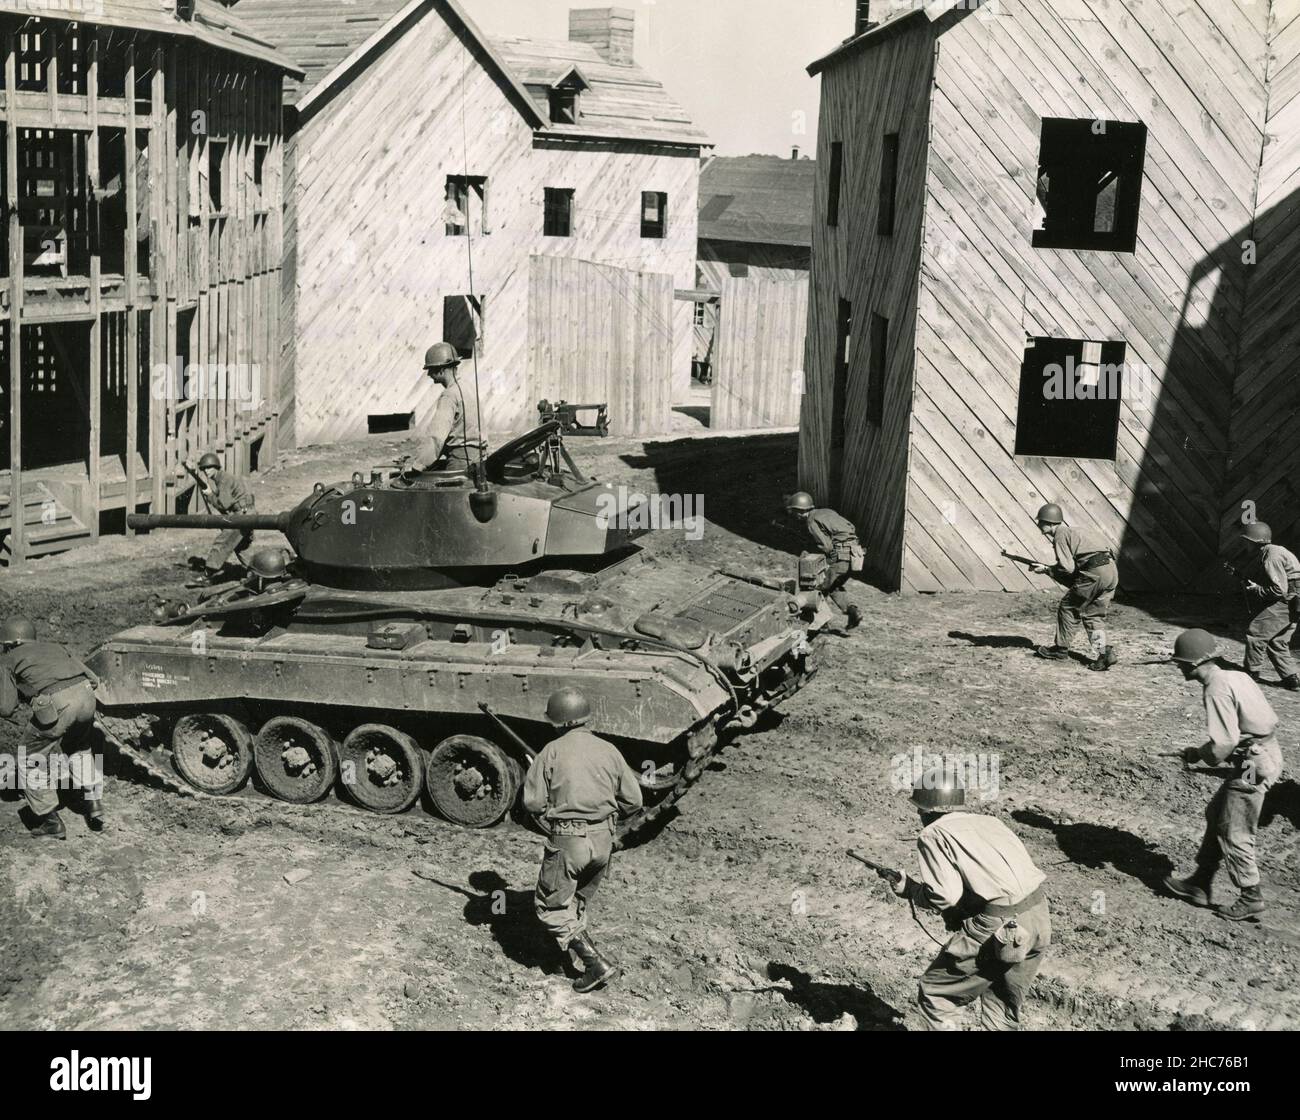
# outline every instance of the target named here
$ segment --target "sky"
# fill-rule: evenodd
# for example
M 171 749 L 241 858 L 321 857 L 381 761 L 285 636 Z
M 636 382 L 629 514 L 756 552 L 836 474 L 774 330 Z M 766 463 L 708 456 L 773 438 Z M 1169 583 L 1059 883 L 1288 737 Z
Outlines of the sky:
M 806 67 L 853 32 L 855 0 L 626 0 L 614 4 L 634 11 L 636 22 L 635 60 L 659 79 L 715 142 L 718 155 L 765 153 L 789 156 L 794 145 L 804 154 L 815 155 L 820 80 L 807 76 Z M 608 6 L 584 0 L 461 0 L 462 6 L 486 34 L 567 39 L 569 8 Z

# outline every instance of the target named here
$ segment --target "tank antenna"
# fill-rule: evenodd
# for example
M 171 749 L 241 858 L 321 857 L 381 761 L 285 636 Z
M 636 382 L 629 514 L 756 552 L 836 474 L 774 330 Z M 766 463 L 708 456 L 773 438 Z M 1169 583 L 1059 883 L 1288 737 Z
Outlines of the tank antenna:
M 462 98 L 462 149 L 466 196 L 466 206 L 465 221 L 469 295 L 472 313 L 474 304 L 480 307 L 478 324 L 481 324 L 481 307 L 478 303 L 474 288 L 473 255 L 472 247 L 473 235 L 469 212 L 469 180 L 466 111 L 467 63 L 467 51 L 463 49 L 461 90 Z M 478 437 L 478 474 L 477 485 L 479 489 L 486 489 L 484 457 L 483 431 L 479 382 L 478 355 L 480 333 L 476 330 L 472 348 L 472 355 L 476 409 L 476 425 Z M 464 414 L 464 398 L 461 390 L 462 410 Z

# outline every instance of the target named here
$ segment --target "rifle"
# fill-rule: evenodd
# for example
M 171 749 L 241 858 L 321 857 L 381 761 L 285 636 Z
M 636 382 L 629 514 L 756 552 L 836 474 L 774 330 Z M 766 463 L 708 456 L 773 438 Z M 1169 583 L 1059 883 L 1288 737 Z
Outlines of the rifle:
M 1046 566 L 1042 562 L 1031 558 L 1011 553 L 1003 549 L 1001 555 L 1015 563 L 1028 567 L 1035 566 Z
M 204 478 L 186 461 L 181 464 L 185 470 L 194 480 L 206 503 L 221 515 L 228 516 L 230 512 L 218 501 L 208 481 Z
M 853 849 L 848 849 L 846 854 L 871 869 L 881 878 L 890 883 L 895 884 L 901 881 L 901 875 L 897 870 L 885 867 L 859 854 Z

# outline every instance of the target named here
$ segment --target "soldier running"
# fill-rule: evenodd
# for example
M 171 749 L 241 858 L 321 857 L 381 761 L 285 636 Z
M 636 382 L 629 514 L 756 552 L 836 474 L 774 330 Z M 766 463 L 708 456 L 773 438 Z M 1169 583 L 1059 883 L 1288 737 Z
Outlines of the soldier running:
M 203 500 L 210 513 L 221 515 L 247 514 L 255 511 L 255 497 L 244 480 L 223 469 L 216 453 L 209 451 L 200 458 L 196 472 L 192 464 L 185 464 L 196 477 Z M 219 533 L 205 560 L 205 572 L 196 582 L 212 582 L 220 573 L 233 553 L 241 560 L 253 542 L 253 532 L 227 528 Z
M 985 814 L 963 812 L 966 792 L 955 773 L 946 768 L 917 777 L 910 800 L 917 807 L 923 827 L 916 841 L 921 862 L 919 879 L 899 870 L 893 892 L 923 907 L 944 911 L 946 926 L 955 932 L 919 980 L 918 1004 L 929 1030 L 956 1030 L 958 1010 L 979 997 L 981 1004 L 980 1026 L 988 1030 L 1019 1030 L 1022 1006 L 1051 940 L 1050 914 L 1043 888 L 1045 876 L 1034 864 L 1023 844 L 1001 820 Z
M 1241 574 L 1253 613 L 1245 641 L 1245 670 L 1257 682 L 1267 662 L 1271 661 L 1286 689 L 1294 691 L 1300 690 L 1300 682 L 1295 661 L 1290 651 L 1290 643 L 1300 619 L 1300 561 L 1293 552 L 1273 542 L 1271 528 L 1264 521 L 1245 525 L 1240 536 L 1255 553 Z
M 1075 527 L 1064 522 L 1062 508 L 1053 502 L 1042 506 L 1037 513 L 1038 528 L 1055 547 L 1056 565 L 1032 564 L 1030 570 L 1069 584 L 1069 590 L 1058 606 L 1056 639 L 1052 646 L 1036 646 L 1035 655 L 1049 659 L 1066 659 L 1081 622 L 1089 639 L 1092 655 L 1086 667 L 1095 671 L 1106 671 L 1117 662 L 1118 656 L 1108 642 L 1105 621 L 1118 584 L 1118 574 L 1113 553 L 1097 532 L 1087 527 Z
M 860 609 L 849 601 L 845 585 L 853 572 L 863 570 L 864 557 L 855 526 L 840 514 L 830 508 L 817 508 L 809 493 L 801 491 L 791 495 L 786 504 L 787 512 L 804 524 L 817 549 L 825 554 L 829 568 L 821 591 L 847 618 L 846 628 L 853 629 L 859 625 L 861 618 Z
M 629 815 L 642 807 L 642 796 L 637 777 L 614 746 L 583 728 L 592 714 L 588 700 L 580 691 L 566 687 L 551 695 L 545 712 L 549 721 L 566 732 L 546 746 L 531 764 L 523 791 L 523 805 L 528 812 L 538 816 L 548 835 L 535 893 L 535 911 L 562 951 L 577 955 L 585 969 L 572 985 L 577 992 L 588 992 L 614 979 L 621 970 L 598 951 L 587 930 L 586 909 L 609 867 L 615 814 Z
M 96 709 L 94 690 L 100 682 L 91 670 L 56 643 L 38 641 L 34 625 L 26 618 L 12 617 L 0 625 L 0 715 L 8 719 L 17 709 L 20 697 L 30 704 L 30 724 L 18 750 L 19 779 L 32 818 L 31 833 L 34 837 L 64 839 L 67 831 L 60 816 L 56 756 L 66 755 L 70 777 L 75 787 L 81 790 L 88 826 L 96 832 L 103 828 L 102 778 L 91 748 L 90 734 Z
M 425 373 L 443 388 L 428 429 L 428 438 L 408 468 L 409 473 L 432 469 L 468 472 L 483 445 L 478 422 L 470 420 L 463 393 L 457 378 L 457 370 L 461 360 L 455 346 L 443 340 L 430 347 L 425 356 Z
M 1246 673 L 1223 669 L 1215 663 L 1216 641 L 1206 630 L 1192 629 L 1178 635 L 1171 660 L 1178 664 L 1185 679 L 1202 683 L 1209 742 L 1183 749 L 1184 763 L 1202 762 L 1216 767 L 1229 762 L 1235 770 L 1212 798 L 1206 812 L 1207 827 L 1196 857 L 1196 870 L 1184 880 L 1170 876 L 1163 881 L 1171 892 L 1197 906 L 1210 907 L 1212 881 L 1221 862 L 1225 864 L 1230 878 L 1241 894 L 1231 905 L 1215 907 L 1217 914 L 1230 920 L 1252 919 L 1265 909 L 1256 857 L 1256 834 L 1266 791 L 1280 778 L 1283 762 L 1275 731 L 1279 720 L 1258 686 Z

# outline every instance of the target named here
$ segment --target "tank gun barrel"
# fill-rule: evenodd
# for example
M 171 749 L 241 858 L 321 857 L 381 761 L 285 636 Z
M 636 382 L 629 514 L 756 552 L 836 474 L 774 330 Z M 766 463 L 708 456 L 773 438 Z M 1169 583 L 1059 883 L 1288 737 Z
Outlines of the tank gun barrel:
M 284 530 L 288 524 L 290 513 L 270 514 L 129 514 L 126 521 L 130 528 L 140 530 L 167 529 L 231 529 L 247 532 L 259 530 Z

